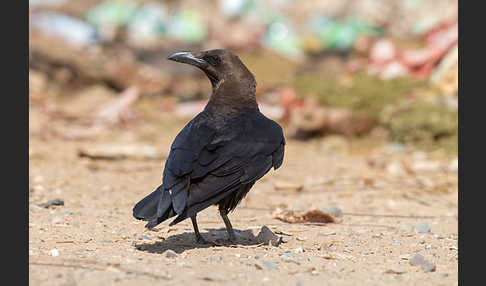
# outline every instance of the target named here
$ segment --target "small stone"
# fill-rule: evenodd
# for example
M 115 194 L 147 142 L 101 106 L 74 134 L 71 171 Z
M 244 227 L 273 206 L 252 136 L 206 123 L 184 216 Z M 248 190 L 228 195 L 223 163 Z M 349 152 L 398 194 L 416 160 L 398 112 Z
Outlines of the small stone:
M 55 257 L 59 256 L 59 251 L 57 249 L 53 249 L 49 251 L 49 255 Z
M 137 238 L 140 240 L 152 240 L 146 235 L 141 235 Z
M 57 224 L 63 222 L 63 219 L 61 217 L 55 216 L 54 216 L 51 221 L 52 224 Z
M 299 247 L 299 248 L 294 249 L 294 253 L 301 253 L 305 252 L 303 248 Z
M 410 233 L 414 232 L 413 231 L 413 227 L 410 225 L 402 224 L 404 225 L 400 225 L 400 231 Z
M 62 213 L 62 215 L 70 215 L 74 214 L 74 212 L 70 210 L 63 210 Z
M 201 279 L 207 281 L 225 281 L 225 279 L 221 276 L 214 274 L 207 274 L 203 276 L 202 275 Z
M 415 226 L 415 230 L 420 233 L 430 233 L 431 229 L 429 224 L 426 222 L 420 222 Z
M 169 251 L 168 249 L 165 253 L 165 257 L 168 258 L 175 258 L 177 257 L 177 253 L 172 250 L 169 249 Z
M 404 266 L 400 265 L 396 265 L 387 270 L 386 271 L 385 273 L 394 274 L 402 274 L 407 272 L 406 268 Z
M 58 278 L 62 278 L 63 276 L 63 274 L 62 273 L 58 273 L 58 275 L 57 273 L 55 277 Z
M 293 255 L 291 250 L 286 250 L 281 252 L 280 251 L 279 256 L 288 255 Z
M 55 200 L 47 201 L 49 202 L 39 204 L 39 206 L 46 208 L 48 208 L 52 206 L 64 206 L 64 201 L 63 201 L 60 199 L 53 199 Z
M 282 260 L 285 262 L 290 263 L 294 263 L 298 265 L 302 264 L 297 260 L 285 255 L 283 257 L 282 255 Z
M 398 274 L 394 276 L 394 280 L 395 279 L 400 281 L 403 280 L 403 276 L 399 274 Z
M 281 237 L 272 232 L 267 226 L 263 226 L 260 231 L 256 238 L 259 243 L 269 244 L 270 243 L 274 246 L 278 246 L 281 242 Z
M 436 265 L 426 260 L 421 266 L 421 268 L 425 273 L 430 272 L 434 272 L 436 269 Z
M 213 263 L 217 263 L 221 262 L 222 258 L 218 256 L 210 256 L 209 260 L 211 260 L 209 261 Z
M 287 243 L 293 239 L 293 237 L 289 236 L 282 236 L 281 238 L 281 242 L 283 243 Z
M 278 268 L 279 267 L 275 264 L 273 262 L 261 259 L 260 259 L 255 262 L 255 266 L 259 269 L 260 269 L 264 270 L 262 269 L 277 270 Z
M 178 265 L 179 266 L 183 267 L 190 268 L 192 267 L 192 263 L 188 261 L 181 261 L 183 262 L 179 262 Z
M 438 273 L 438 277 L 441 278 L 445 278 L 449 276 L 449 274 L 447 273 Z
M 425 258 L 423 256 L 419 254 L 415 254 L 409 261 L 410 265 L 415 266 L 424 264 L 425 260 Z
M 402 260 L 410 260 L 411 258 L 410 259 L 411 255 L 409 254 L 403 254 L 405 255 L 401 255 L 398 257 Z
M 321 211 L 328 213 L 335 217 L 341 217 L 342 215 L 342 209 L 336 206 L 332 206 L 330 207 L 322 208 Z

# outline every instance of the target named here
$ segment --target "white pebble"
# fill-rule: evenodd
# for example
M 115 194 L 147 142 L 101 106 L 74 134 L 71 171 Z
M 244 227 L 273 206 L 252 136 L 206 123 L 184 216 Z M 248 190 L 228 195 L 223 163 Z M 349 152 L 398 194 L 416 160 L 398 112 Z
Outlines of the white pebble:
M 57 249 L 53 249 L 49 251 L 49 255 L 55 257 L 59 256 L 59 251 Z

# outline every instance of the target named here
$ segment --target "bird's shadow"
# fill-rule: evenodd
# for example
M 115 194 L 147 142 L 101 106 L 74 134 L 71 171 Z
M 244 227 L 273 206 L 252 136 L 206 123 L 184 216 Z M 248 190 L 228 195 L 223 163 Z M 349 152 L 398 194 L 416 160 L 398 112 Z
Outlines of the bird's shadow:
M 224 227 L 219 229 L 208 229 L 208 232 L 201 232 L 201 234 L 208 243 L 204 243 L 204 244 L 196 242 L 195 236 L 194 232 L 186 232 L 170 236 L 164 240 L 154 243 L 145 243 L 135 244 L 134 246 L 137 250 L 142 251 L 161 254 L 169 250 L 171 250 L 179 254 L 187 250 L 193 249 L 206 248 L 218 246 L 227 246 L 229 247 L 235 244 L 230 243 L 228 239 L 228 233 Z M 261 244 L 251 230 L 240 230 L 234 229 L 236 239 L 236 245 L 251 246 Z

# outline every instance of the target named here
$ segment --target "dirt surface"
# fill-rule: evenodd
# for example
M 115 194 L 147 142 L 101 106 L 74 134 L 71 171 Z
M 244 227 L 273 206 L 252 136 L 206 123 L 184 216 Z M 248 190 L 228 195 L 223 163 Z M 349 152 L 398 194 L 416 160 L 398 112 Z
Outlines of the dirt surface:
M 196 245 L 190 219 L 169 228 L 166 221 L 150 232 L 144 229 L 145 222 L 132 218 L 133 205 L 160 184 L 165 159 L 136 159 L 96 160 L 78 155 L 80 149 L 105 144 L 148 144 L 166 153 L 174 137 L 187 120 L 160 115 L 149 122 L 133 124 L 123 129 L 113 128 L 91 140 L 75 141 L 31 136 L 29 149 L 30 167 L 29 218 L 29 280 L 31 285 L 242 285 L 458 285 L 458 232 L 457 167 L 453 158 L 436 157 L 390 144 L 355 144 L 340 137 L 331 137 L 303 142 L 288 140 L 283 167 L 276 171 L 271 171 L 255 185 L 237 209 L 229 216 L 237 233 L 238 245 Z M 304 211 L 335 206 L 343 211 L 334 224 L 289 224 L 274 218 L 277 208 Z M 219 244 L 226 244 L 227 233 L 215 206 L 198 214 L 199 227 L 203 236 Z M 254 238 L 265 224 L 285 241 L 278 246 L 261 245 Z M 427 272 L 422 267 L 411 265 L 410 260 L 417 253 L 436 266 L 434 271 Z M 303 188 L 299 191 L 293 189 L 281 190 L 274 187 L 283 184 L 294 184 Z M 65 205 L 46 207 L 38 205 L 59 198 Z M 421 223 L 430 225 L 430 233 L 417 232 Z

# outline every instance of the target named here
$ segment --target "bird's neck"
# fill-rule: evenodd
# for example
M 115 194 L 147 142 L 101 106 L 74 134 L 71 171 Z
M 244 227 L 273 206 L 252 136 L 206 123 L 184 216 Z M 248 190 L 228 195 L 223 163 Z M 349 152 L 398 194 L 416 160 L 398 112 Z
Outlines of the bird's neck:
M 205 109 L 208 112 L 223 115 L 239 114 L 248 112 L 259 108 L 256 100 L 256 84 L 251 82 L 243 85 L 241 82 L 236 83 L 226 82 L 223 81 L 213 86 L 212 94 Z

